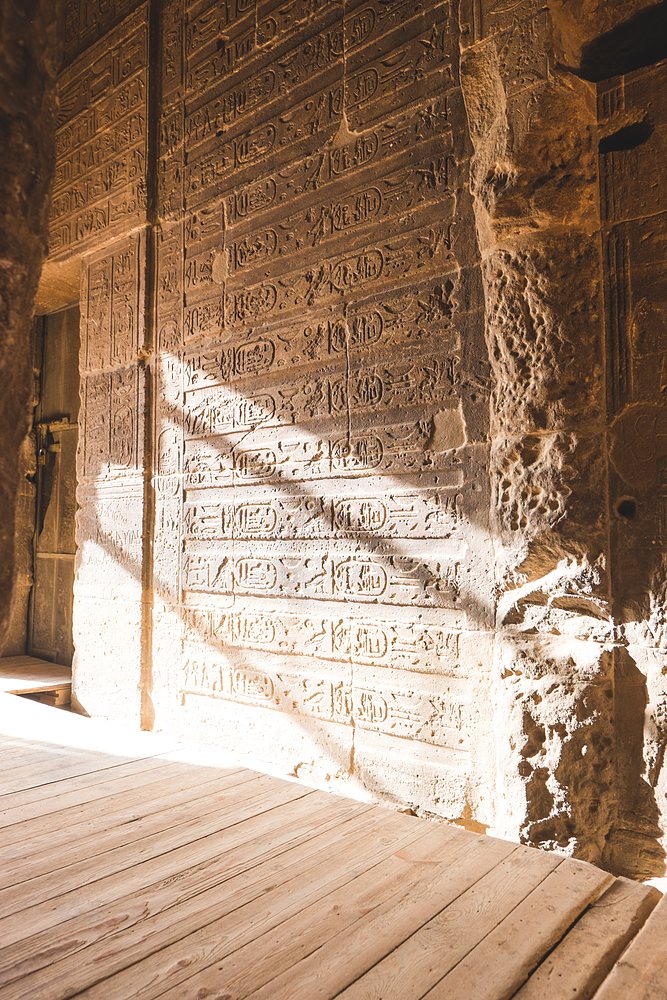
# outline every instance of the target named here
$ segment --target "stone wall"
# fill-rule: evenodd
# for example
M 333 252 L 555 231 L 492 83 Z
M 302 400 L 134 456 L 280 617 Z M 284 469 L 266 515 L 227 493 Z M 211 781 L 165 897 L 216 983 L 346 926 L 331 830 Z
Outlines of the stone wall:
M 661 435 L 661 341 L 660 200 L 650 198 L 650 226 L 631 198 L 645 196 L 664 151 L 664 115 L 643 105 L 651 72 L 631 62 L 624 82 L 598 82 L 606 51 L 562 3 L 370 0 L 364 3 L 174 0 L 158 6 L 71 4 L 61 94 L 50 274 L 76 260 L 81 264 L 81 389 L 74 695 L 82 709 L 204 739 L 311 782 L 577 855 L 627 873 L 662 872 L 661 804 L 656 797 L 664 750 L 660 612 L 662 561 L 645 547 L 661 536 L 632 513 L 655 508 L 662 453 L 636 444 L 646 426 Z M 630 161 L 624 128 L 645 132 L 653 160 Z M 627 275 L 636 266 L 656 290 L 630 302 Z M 657 383 L 634 396 L 618 360 L 628 369 Z M 628 594 L 619 580 L 635 558 Z M 643 735 L 645 704 L 652 712 L 647 742 Z

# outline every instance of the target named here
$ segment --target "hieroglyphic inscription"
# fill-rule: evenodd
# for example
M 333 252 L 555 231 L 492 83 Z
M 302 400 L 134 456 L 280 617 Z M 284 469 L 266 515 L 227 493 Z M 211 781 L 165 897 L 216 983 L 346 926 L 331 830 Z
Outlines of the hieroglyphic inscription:
M 425 357 L 395 363 L 392 367 L 379 366 L 347 372 L 340 369 L 292 381 L 276 380 L 264 384 L 261 392 L 248 393 L 226 385 L 208 386 L 186 392 L 183 413 L 185 435 L 190 438 L 224 434 L 234 431 L 297 423 L 302 426 L 310 421 L 347 414 L 353 411 L 378 413 L 404 406 L 426 405 L 444 401 L 455 394 L 455 371 L 452 359 Z
M 321 312 L 311 310 L 303 320 L 295 320 L 250 336 L 243 333 L 226 338 L 223 346 L 212 344 L 185 356 L 183 367 L 186 390 L 246 379 L 314 362 L 322 362 L 377 352 L 400 352 L 401 358 L 426 350 L 433 352 L 437 347 L 448 369 L 448 377 L 454 382 L 455 360 L 460 350 L 460 335 L 453 323 L 455 308 L 456 275 L 415 284 L 399 293 L 386 294 L 366 304 L 353 305 L 347 309 L 338 305 Z
M 542 9 L 544 5 L 540 0 L 461 0 L 460 10 L 461 32 L 463 44 L 467 46 L 493 35 L 511 31 Z
M 65 16 L 64 61 L 66 65 L 84 49 L 94 43 L 111 27 L 129 13 L 138 5 L 136 0 L 66 0 Z
M 233 556 L 227 548 L 194 541 L 188 543 L 183 566 L 182 587 L 187 592 L 211 594 L 231 594 L 364 602 L 416 606 L 450 606 L 458 597 L 460 586 L 459 566 L 467 551 L 467 544 L 461 540 L 442 540 L 428 554 L 418 544 L 405 541 L 395 549 L 388 545 L 375 544 L 372 552 L 343 541 L 323 545 L 314 540 L 304 547 L 271 542 L 243 550 L 243 546 L 235 545 Z
M 421 98 L 426 106 L 423 113 L 432 126 L 448 116 L 447 99 L 444 94 L 433 99 L 434 92 L 442 91 L 440 80 L 434 86 L 433 74 L 447 78 L 446 94 L 452 89 L 451 54 L 445 41 L 447 28 L 440 25 L 410 41 L 401 34 L 396 36 L 397 50 L 377 59 L 377 64 L 369 67 L 364 60 L 362 70 L 347 79 L 299 101 L 287 112 L 275 63 L 261 75 L 248 78 L 242 91 L 224 92 L 187 112 L 185 120 L 185 140 L 188 151 L 186 173 L 186 198 L 190 206 L 230 185 L 232 175 L 267 158 L 274 162 L 293 162 L 304 140 L 310 148 L 309 153 L 322 148 L 322 141 L 314 143 L 311 138 L 340 125 L 344 111 L 358 133 Z M 294 102 L 300 90 L 289 86 L 289 96 Z M 280 109 L 270 116 L 275 100 L 280 100 Z M 461 96 L 452 90 L 452 98 L 456 103 Z M 345 154 L 341 153 L 338 163 L 344 162 Z
M 329 675 L 306 674 L 285 668 L 273 671 L 258 669 L 241 661 L 238 666 L 229 663 L 227 659 L 217 658 L 201 648 L 190 650 L 186 648 L 181 675 L 182 693 L 205 695 L 323 719 L 345 725 L 353 725 L 427 743 L 450 745 L 459 749 L 467 749 L 466 717 L 469 711 L 464 690 L 454 681 L 441 681 L 435 690 L 405 685 L 402 690 L 383 685 L 381 689 L 361 686 Z
M 372 433 L 359 433 L 350 437 L 344 436 L 306 438 L 296 432 L 282 434 L 278 441 L 273 431 L 255 432 L 251 441 L 244 441 L 240 447 L 227 436 L 185 441 L 183 466 L 186 487 L 266 484 L 348 477 L 355 479 L 387 474 L 396 475 L 436 473 L 442 486 L 449 488 L 461 486 L 463 479 L 461 460 L 450 451 L 440 452 L 429 450 L 427 446 L 433 433 L 431 420 L 409 423 L 377 426 Z
M 443 493 L 434 490 L 408 493 L 394 492 L 378 498 L 371 495 L 346 497 L 344 492 L 330 496 L 293 494 L 266 495 L 263 491 L 255 497 L 248 491 L 241 502 L 235 500 L 230 491 L 217 490 L 209 495 L 204 491 L 189 493 L 183 509 L 183 529 L 186 537 L 194 539 L 298 539 L 338 537 L 399 538 L 450 538 L 465 524 L 456 492 Z
M 83 483 L 76 492 L 79 508 L 77 516 L 77 545 L 85 554 L 77 571 L 76 586 L 79 595 L 94 596 L 109 599 L 119 598 L 126 600 L 140 597 L 142 589 L 142 566 L 144 497 L 140 478 L 129 474 L 119 480 L 104 482 L 97 481 L 93 486 Z
M 114 244 L 108 251 L 99 252 L 86 260 L 84 267 L 83 290 L 85 305 L 83 309 L 81 359 L 80 364 L 82 371 L 93 371 L 121 367 L 137 360 L 143 348 L 144 325 L 145 233 L 141 232 Z
M 145 219 L 146 196 L 147 111 L 148 89 L 147 75 L 148 43 L 147 9 L 144 4 L 122 24 L 89 50 L 62 73 L 59 80 L 60 110 L 56 140 L 57 160 L 50 220 L 50 253 L 53 258 L 80 251 L 102 241 L 110 231 L 124 232 Z M 87 11 L 95 5 L 83 4 Z
M 197 645 L 212 648 L 237 647 L 281 655 L 314 657 L 346 664 L 351 661 L 358 664 L 460 677 L 466 675 L 466 664 L 460 660 L 458 633 L 446 630 L 436 622 L 420 620 L 409 621 L 343 616 L 336 614 L 298 614 L 281 609 L 279 614 L 250 606 L 241 611 L 218 611 L 186 609 L 183 614 L 184 648 L 194 649 Z
M 110 373 L 100 373 L 82 376 L 82 415 L 81 424 L 79 477 L 88 479 L 139 469 L 141 460 L 140 445 L 142 438 L 144 403 L 143 399 L 145 371 L 136 364 Z
M 189 711 L 199 712 L 204 698 L 217 698 L 456 749 L 467 746 L 468 695 L 456 630 L 466 621 L 462 605 L 473 563 L 476 458 L 469 442 L 461 388 L 472 381 L 468 363 L 470 318 L 482 303 L 465 276 L 476 265 L 464 227 L 472 220 L 467 170 L 470 150 L 461 95 L 456 83 L 457 20 L 451 3 L 353 0 L 343 8 L 326 0 L 217 0 L 188 3 L 182 21 L 164 11 L 161 31 L 174 50 L 162 75 L 159 129 L 156 251 L 155 476 L 154 560 L 156 599 L 180 605 L 181 659 L 174 691 Z
M 227 270 L 229 275 L 247 274 L 279 258 L 354 236 L 358 237 L 358 231 L 375 227 L 381 221 L 386 221 L 386 240 L 400 238 L 405 232 L 404 214 L 414 208 L 438 201 L 441 221 L 450 222 L 454 217 L 455 200 L 451 187 L 454 171 L 454 160 L 452 156 L 440 155 L 427 148 L 423 160 L 413 167 L 400 159 L 393 164 L 390 173 L 355 188 L 340 191 L 335 199 L 327 198 L 327 188 L 321 189 L 318 199 L 308 198 L 302 210 L 292 197 L 282 217 L 277 209 L 270 213 L 270 224 L 250 218 L 229 229 L 227 238 L 228 250 Z M 276 195 L 280 186 L 271 178 L 262 183 L 259 193 Z M 241 203 L 241 208 L 258 210 L 257 204 L 261 199 L 251 193 Z
M 224 325 L 230 329 L 248 327 L 281 315 L 286 316 L 354 294 L 367 295 L 411 277 L 418 279 L 430 273 L 448 271 L 454 266 L 455 223 L 444 217 L 390 241 L 363 246 L 356 251 L 325 257 L 317 254 L 310 265 L 299 270 L 276 275 L 275 280 L 246 285 L 240 275 L 227 283 Z

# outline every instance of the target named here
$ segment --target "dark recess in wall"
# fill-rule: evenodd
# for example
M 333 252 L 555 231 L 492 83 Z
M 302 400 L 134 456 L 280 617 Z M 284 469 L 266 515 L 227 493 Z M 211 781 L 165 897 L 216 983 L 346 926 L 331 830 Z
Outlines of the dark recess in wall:
M 583 47 L 579 75 L 588 81 L 597 82 L 654 64 L 667 57 L 667 2 L 663 1 L 643 11 Z
M 643 120 L 624 127 L 599 141 L 599 154 L 631 150 L 636 148 L 648 140 L 653 133 L 654 127 L 647 114 Z

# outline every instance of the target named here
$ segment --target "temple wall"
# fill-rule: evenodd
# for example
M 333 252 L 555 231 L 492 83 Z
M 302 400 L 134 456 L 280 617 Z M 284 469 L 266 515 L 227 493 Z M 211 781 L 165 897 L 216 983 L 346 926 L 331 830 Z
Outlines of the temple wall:
M 616 358 L 654 370 L 663 348 L 653 320 L 654 296 L 624 302 L 623 334 L 614 335 L 620 252 L 657 281 L 659 235 L 645 241 L 627 182 L 614 205 L 603 200 L 621 169 L 642 192 L 650 181 L 605 140 L 616 128 L 605 115 L 616 85 L 582 79 L 563 64 L 577 46 L 555 3 L 349 2 L 208 2 L 69 6 L 47 279 L 80 267 L 81 387 L 73 700 L 84 710 L 210 742 L 313 784 L 383 801 L 633 872 L 662 870 L 660 806 L 655 791 L 664 753 L 661 642 L 645 626 L 661 603 L 662 561 L 633 535 L 645 523 L 619 513 L 621 501 L 654 505 L 661 457 L 647 457 L 653 479 L 609 441 L 637 435 L 637 419 L 660 424 L 662 389 L 634 396 Z M 641 601 L 623 594 L 617 559 L 636 559 Z M 618 127 L 638 120 L 647 89 L 640 71 Z M 664 125 L 654 126 L 656 158 L 665 156 Z M 650 203 L 659 233 L 660 201 Z

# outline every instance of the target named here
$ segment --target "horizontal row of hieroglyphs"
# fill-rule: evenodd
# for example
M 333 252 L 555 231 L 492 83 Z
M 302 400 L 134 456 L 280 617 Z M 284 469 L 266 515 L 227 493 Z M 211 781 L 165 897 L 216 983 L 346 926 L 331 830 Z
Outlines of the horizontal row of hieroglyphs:
M 339 476 L 361 477 L 373 474 L 438 472 L 442 488 L 458 487 L 463 481 L 461 460 L 450 452 L 429 451 L 428 444 L 433 435 L 433 419 L 415 421 L 375 428 L 374 433 L 360 434 L 329 439 L 284 432 L 278 440 L 274 431 L 253 434 L 252 439 L 239 447 L 235 438 L 223 437 L 185 441 L 183 464 L 186 488 L 256 482 L 326 479 Z M 168 476 L 178 473 L 181 453 L 181 433 L 172 427 L 159 435 L 159 474 Z
M 518 34 L 517 29 L 534 15 L 543 12 L 544 6 L 542 0 L 486 0 L 482 3 L 478 0 L 460 0 L 459 16 L 463 43 L 466 47 L 488 36 L 509 31 L 511 39 Z M 517 65 L 514 61 L 507 60 L 509 65 Z
M 350 373 L 341 372 L 291 380 L 267 386 L 260 392 L 245 393 L 228 386 L 205 387 L 186 393 L 183 408 L 183 426 L 186 437 L 204 437 L 257 427 L 290 424 L 302 425 L 308 421 L 344 414 L 351 410 L 375 412 L 412 405 L 426 405 L 444 401 L 455 395 L 455 359 L 432 357 L 419 363 L 411 361 L 397 362 L 390 366 L 380 366 Z
M 271 281 L 239 286 L 225 295 L 218 292 L 214 297 L 206 297 L 186 306 L 183 319 L 185 339 L 214 337 L 224 329 L 244 328 L 336 299 L 361 290 L 365 295 L 409 277 L 451 271 L 456 263 L 453 253 L 456 223 L 436 220 L 433 225 L 412 231 L 387 243 L 380 243 L 356 252 L 322 258 L 299 271 L 285 272 Z
M 186 542 L 181 581 L 183 591 L 216 594 L 253 595 L 330 600 L 358 601 L 415 606 L 449 606 L 457 600 L 460 587 L 460 563 L 469 548 L 464 540 L 430 540 L 428 555 L 408 540 L 394 541 L 387 553 L 366 554 L 356 542 L 310 540 L 305 550 L 279 542 L 262 542 L 260 547 L 244 552 L 240 544 L 222 546 L 202 541 Z M 398 548 L 403 554 L 391 554 Z
M 218 697 L 333 722 L 369 728 L 395 736 L 467 751 L 468 738 L 466 732 L 467 705 L 451 696 L 418 692 L 380 691 L 350 685 L 347 681 L 323 677 L 311 677 L 290 673 L 286 670 L 266 672 L 243 666 L 235 667 L 225 660 L 195 649 L 184 657 L 181 672 L 181 689 L 183 693 Z
M 195 100 L 207 89 L 222 85 L 229 74 L 253 67 L 252 56 L 257 55 L 255 72 L 261 72 L 261 64 L 266 64 L 266 56 L 273 59 L 272 65 L 277 76 L 277 85 L 285 92 L 308 76 L 312 76 L 346 57 L 353 70 L 357 49 L 374 42 L 374 52 L 378 52 L 380 38 L 399 28 L 404 42 L 423 28 L 423 9 L 418 5 L 408 6 L 404 0 L 366 0 L 342 17 L 340 6 L 331 4 L 314 21 L 321 30 L 286 52 L 281 46 L 295 36 L 295 27 L 307 17 L 312 24 L 312 11 L 307 0 L 298 0 L 258 15 L 246 17 L 238 22 L 231 31 L 221 29 L 218 4 L 187 25 L 186 34 L 186 93 Z M 448 24 L 450 11 L 448 2 L 432 9 L 428 15 L 438 22 Z M 201 29 L 208 33 L 206 43 L 193 46 L 187 42 L 200 41 Z
M 72 218 L 53 220 L 49 233 L 49 242 L 50 256 L 55 257 L 65 253 L 72 248 L 81 249 L 81 245 L 90 238 L 102 234 L 111 227 L 125 231 L 145 221 L 145 212 L 147 201 L 147 190 L 145 181 L 143 177 L 136 182 L 122 188 L 115 195 L 106 197 L 92 206 L 77 212 Z
M 269 15 L 280 25 L 281 31 L 292 31 L 304 21 L 309 21 L 330 6 L 340 8 L 331 0 L 257 0 L 209 0 L 203 3 L 199 2 L 187 4 L 185 35 L 185 55 L 188 60 L 195 58 L 206 48 L 218 45 L 219 40 L 226 42 L 244 32 L 248 21 L 261 25 Z
M 227 227 L 241 225 L 254 216 L 272 213 L 282 205 L 293 206 L 297 198 L 319 192 L 330 202 L 331 198 L 327 191 L 328 185 L 336 184 L 338 189 L 349 178 L 354 179 L 359 173 L 371 171 L 372 181 L 360 188 L 360 193 L 382 181 L 386 194 L 398 184 L 392 179 L 395 172 L 408 169 L 416 173 L 417 185 L 426 190 L 450 185 L 455 179 L 456 161 L 452 154 L 453 134 L 450 125 L 436 131 L 430 124 L 431 114 L 428 108 L 417 108 L 358 136 L 335 148 L 324 149 L 237 189 L 224 200 Z M 207 216 L 203 214 L 198 231 L 202 241 L 208 234 L 204 225 Z M 391 158 L 388 175 L 380 165 Z M 348 198 L 354 196 L 343 188 Z
M 447 676 L 465 677 L 465 665 L 460 660 L 458 635 L 432 623 L 393 621 L 344 617 L 340 615 L 300 615 L 284 610 L 267 612 L 251 608 L 238 611 L 215 611 L 184 608 L 182 612 L 184 641 L 188 645 L 204 644 L 214 647 L 234 647 L 255 649 L 286 656 L 306 656 L 346 663 L 361 663 L 395 669 L 415 670 Z
M 165 392 L 173 391 L 167 387 L 180 384 L 181 372 L 185 389 L 239 380 L 306 363 L 344 357 L 371 350 L 382 351 L 426 346 L 436 355 L 447 357 L 460 346 L 460 333 L 451 325 L 457 306 L 455 295 L 458 286 L 457 275 L 440 280 L 434 279 L 392 295 L 384 295 L 379 302 L 345 309 L 341 304 L 301 321 L 294 321 L 250 338 L 245 334 L 225 340 L 225 344 L 186 354 L 184 359 L 167 357 L 163 360 L 163 378 Z M 180 322 L 163 316 L 159 336 L 161 351 L 178 351 L 181 344 Z
M 411 537 L 448 538 L 467 524 L 460 511 L 460 497 L 456 494 L 430 490 L 425 492 L 392 492 L 379 497 L 361 495 L 352 497 L 263 493 L 254 498 L 249 496 L 244 502 L 219 490 L 206 497 L 197 491 L 185 500 L 182 517 L 182 526 L 185 537 L 204 539 L 284 539 L 370 536 L 374 538 Z
M 114 104 L 114 96 L 110 92 L 119 88 L 147 66 L 148 29 L 145 5 L 140 8 L 117 29 L 90 49 L 83 58 L 64 70 L 59 77 L 59 95 L 60 107 L 58 121 L 58 128 L 99 101 L 104 101 L 103 108 Z

